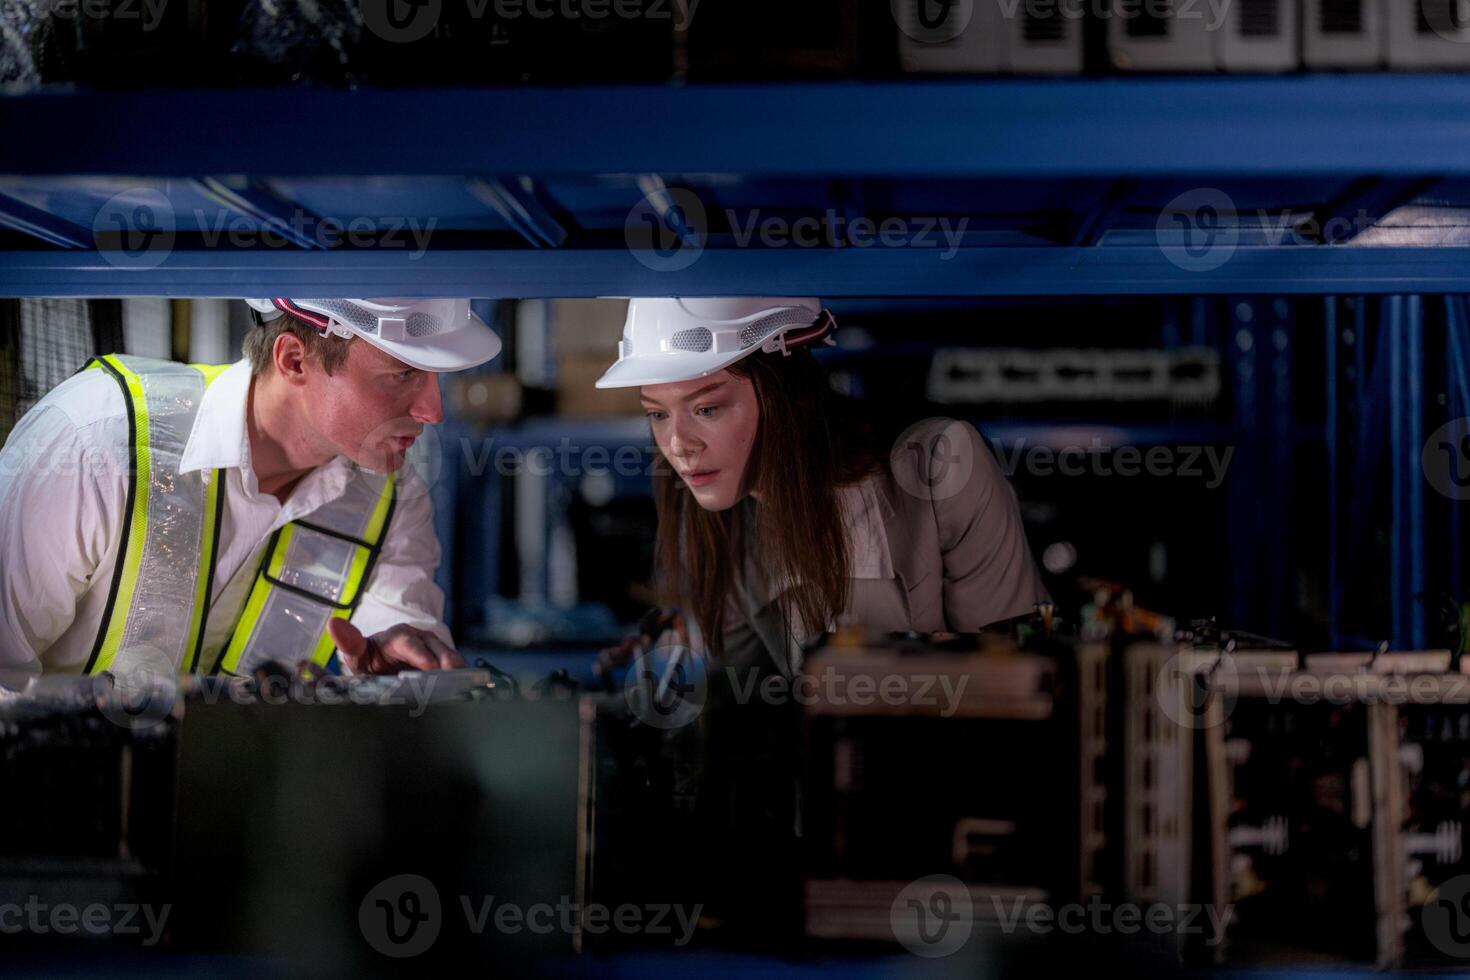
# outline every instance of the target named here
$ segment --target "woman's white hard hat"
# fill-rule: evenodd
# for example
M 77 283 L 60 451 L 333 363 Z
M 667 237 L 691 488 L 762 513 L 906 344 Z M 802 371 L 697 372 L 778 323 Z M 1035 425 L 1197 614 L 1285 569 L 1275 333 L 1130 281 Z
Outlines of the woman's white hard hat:
M 326 335 L 357 336 L 411 367 L 433 372 L 453 372 L 477 366 L 494 358 L 501 350 L 501 341 L 492 329 L 471 311 L 468 299 L 275 299 L 245 299 L 261 323 L 287 313 L 313 326 Z
M 631 387 L 691 380 L 713 374 L 756 352 L 789 352 L 789 348 L 826 336 L 835 325 L 818 298 L 762 297 L 729 297 L 725 298 L 634 298 L 630 302 L 617 360 L 596 383 L 597 388 Z

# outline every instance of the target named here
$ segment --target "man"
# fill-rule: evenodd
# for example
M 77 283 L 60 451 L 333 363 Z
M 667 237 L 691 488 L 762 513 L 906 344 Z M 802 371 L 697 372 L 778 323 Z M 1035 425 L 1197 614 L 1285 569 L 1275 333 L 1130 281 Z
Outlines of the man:
M 427 487 L 404 457 L 421 430 L 443 419 L 438 373 L 472 368 L 497 356 L 500 340 L 461 300 L 247 299 L 257 323 L 244 340 L 245 358 L 229 366 L 191 366 L 113 355 L 95 360 L 45 396 L 17 425 L 0 453 L 0 665 L 11 675 L 172 670 L 245 674 L 266 661 L 327 663 L 336 652 L 346 673 L 375 673 L 463 666 L 441 617 L 444 598 L 432 578 L 440 557 Z

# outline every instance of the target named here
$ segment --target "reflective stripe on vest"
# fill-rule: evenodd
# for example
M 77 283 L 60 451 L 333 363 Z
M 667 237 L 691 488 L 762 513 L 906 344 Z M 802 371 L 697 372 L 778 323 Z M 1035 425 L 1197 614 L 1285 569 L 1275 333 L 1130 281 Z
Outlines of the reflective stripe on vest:
M 90 360 L 85 369 L 102 369 L 119 381 L 127 408 L 133 464 L 116 567 L 96 643 L 85 672 L 120 671 L 135 663 L 157 669 L 161 660 L 184 672 L 200 670 L 224 506 L 224 471 L 179 473 L 179 464 L 205 389 L 228 365 L 185 365 L 119 354 Z M 347 618 L 357 606 L 386 536 L 395 501 L 396 477 L 354 468 L 341 497 L 278 530 L 268 544 L 243 612 L 212 671 L 247 672 L 266 660 L 329 662 L 335 648 L 325 628 L 330 617 Z
M 201 566 L 213 569 L 217 544 L 223 471 L 179 473 L 179 463 L 205 390 L 224 367 L 200 367 L 115 355 L 91 359 L 83 370 L 105 370 L 121 387 L 129 422 L 129 450 L 133 464 L 127 491 L 120 545 L 107 603 L 85 673 L 124 669 L 132 659 L 156 668 L 160 662 L 182 666 L 197 663 L 205 625 L 208 581 L 200 574 Z

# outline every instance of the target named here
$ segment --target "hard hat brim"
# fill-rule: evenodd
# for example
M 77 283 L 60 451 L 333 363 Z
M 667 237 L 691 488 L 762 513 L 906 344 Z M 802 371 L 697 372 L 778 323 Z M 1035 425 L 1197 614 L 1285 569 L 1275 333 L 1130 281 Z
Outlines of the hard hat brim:
M 679 352 L 666 352 L 623 358 L 612 365 L 594 385 L 598 388 L 634 387 L 687 381 L 709 376 L 722 370 L 761 349 L 757 346 L 712 360 L 708 355 Z

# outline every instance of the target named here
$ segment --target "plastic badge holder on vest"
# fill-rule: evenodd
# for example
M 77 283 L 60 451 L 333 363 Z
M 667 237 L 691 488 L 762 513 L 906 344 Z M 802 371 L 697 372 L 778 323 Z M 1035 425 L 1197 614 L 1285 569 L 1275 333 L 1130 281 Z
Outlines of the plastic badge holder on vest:
M 346 618 L 359 601 L 391 517 L 395 483 L 394 477 L 357 470 L 341 497 L 302 520 L 284 526 L 270 543 L 235 634 L 219 660 L 220 669 L 245 674 L 264 661 L 307 659 L 324 666 L 335 648 L 326 630 L 330 617 Z

